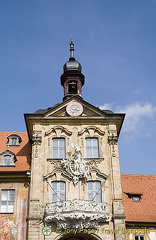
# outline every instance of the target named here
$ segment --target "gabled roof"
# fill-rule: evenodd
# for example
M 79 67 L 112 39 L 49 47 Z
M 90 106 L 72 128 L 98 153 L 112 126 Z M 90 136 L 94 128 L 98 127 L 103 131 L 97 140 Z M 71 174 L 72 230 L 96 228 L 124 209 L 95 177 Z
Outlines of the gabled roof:
M 122 185 L 123 197 L 124 207 L 126 218 L 126 222 L 156 222 L 156 175 L 145 175 L 125 174 L 121 174 Z M 138 195 L 142 196 L 140 202 L 133 202 L 132 198 L 130 197 L 133 195 Z
M 80 124 L 85 121 L 91 121 L 94 123 L 98 121 L 103 121 L 107 122 L 107 124 L 111 122 L 111 124 L 116 124 L 117 128 L 117 134 L 119 135 L 125 115 L 126 114 L 120 113 L 113 113 L 112 111 L 108 110 L 102 110 L 87 102 L 82 99 L 82 98 L 78 96 L 74 96 L 66 100 L 59 104 L 57 104 L 50 108 L 37 110 L 35 113 L 30 113 L 24 114 L 28 133 L 30 140 L 32 137 L 32 131 L 33 133 L 32 127 L 34 122 L 39 123 L 55 123 L 55 121 L 63 121 L 67 123 L 69 123 L 70 119 L 73 123 L 73 119 L 75 119 L 76 120 L 78 124 Z M 83 108 L 83 112 L 82 115 L 78 116 L 69 116 L 66 111 L 66 107 L 71 101 L 76 101 L 82 104 Z
M 19 171 L 26 171 L 29 169 L 30 165 L 30 164 L 31 144 L 29 143 L 28 136 L 26 132 L 16 132 L 17 135 L 21 137 L 21 141 L 19 146 L 9 146 L 7 137 L 12 134 L 15 134 L 12 132 L 0 132 L 0 153 L 4 152 L 6 150 L 10 150 L 13 154 L 14 152 L 17 161 L 15 162 L 15 166 L 13 167 L 0 167 L 0 172 L 6 172 L 14 171 L 12 172 Z

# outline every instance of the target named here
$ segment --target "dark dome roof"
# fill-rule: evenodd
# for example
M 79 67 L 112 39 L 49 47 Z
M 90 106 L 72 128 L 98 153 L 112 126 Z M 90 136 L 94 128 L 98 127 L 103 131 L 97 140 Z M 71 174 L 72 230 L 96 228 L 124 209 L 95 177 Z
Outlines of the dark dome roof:
M 77 61 L 73 60 L 68 59 L 70 60 L 66 62 L 63 67 L 64 72 L 72 70 L 74 71 L 78 71 L 81 72 L 82 68 L 81 64 Z
M 77 71 L 81 72 L 82 68 L 81 64 L 77 61 L 75 60 L 74 55 L 74 44 L 72 41 L 70 44 L 70 56 L 69 61 L 66 62 L 63 67 L 64 73 L 67 71 Z

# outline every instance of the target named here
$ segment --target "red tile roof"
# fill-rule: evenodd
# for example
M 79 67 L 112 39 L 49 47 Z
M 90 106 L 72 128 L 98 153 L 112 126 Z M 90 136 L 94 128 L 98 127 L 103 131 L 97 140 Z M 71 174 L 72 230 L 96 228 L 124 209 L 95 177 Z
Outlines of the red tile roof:
M 139 222 L 156 222 L 156 175 L 145 175 L 125 174 L 121 174 L 122 186 L 123 194 L 124 210 L 125 208 L 126 221 Z M 129 197 L 128 194 L 142 194 L 140 202 L 133 202 L 132 198 Z
M 11 132 L 0 132 L 0 153 L 6 150 L 8 150 L 12 151 L 15 155 L 17 160 L 15 163 L 15 167 L 0 167 L 0 171 L 25 171 L 29 169 L 30 165 L 30 164 L 31 144 L 29 143 L 28 136 L 26 132 L 15 132 L 17 133 Z M 16 134 L 20 136 L 22 141 L 20 142 L 20 146 L 7 146 L 8 142 L 8 141 L 7 137 L 12 134 Z
M 156 222 L 156 175 L 145 175 L 125 174 L 121 174 L 122 185 L 123 195 L 124 208 L 126 217 L 126 221 L 137 222 Z M 0 167 L 0 171 L 26 171 L 30 168 L 30 163 L 31 145 L 28 139 L 28 136 L 26 132 L 16 132 L 16 134 L 20 136 L 22 140 L 19 146 L 12 146 L 8 147 L 7 145 L 8 141 L 7 137 L 15 132 L 0 132 L 0 153 L 8 149 L 13 152 L 16 156 L 17 161 L 15 163 L 15 167 Z M 131 197 L 130 199 L 130 194 L 141 194 L 141 202 L 133 202 Z

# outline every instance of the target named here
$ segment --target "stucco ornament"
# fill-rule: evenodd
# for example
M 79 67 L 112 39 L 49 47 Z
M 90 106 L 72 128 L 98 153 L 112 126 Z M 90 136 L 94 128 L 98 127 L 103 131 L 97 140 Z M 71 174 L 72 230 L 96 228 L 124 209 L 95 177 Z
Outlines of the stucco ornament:
M 45 210 L 44 221 L 48 223 L 55 223 L 57 227 L 62 228 L 93 228 L 95 229 L 99 227 L 100 222 L 109 222 L 111 218 L 110 217 L 107 210 L 107 204 L 103 202 L 103 203 L 93 201 L 85 200 L 80 200 L 74 199 L 76 200 L 72 200 L 60 202 L 51 203 L 47 204 Z
M 64 174 L 71 178 L 75 186 L 77 184 L 80 179 L 86 180 L 88 175 L 89 175 L 89 164 L 83 157 L 81 151 L 81 147 L 80 147 L 76 144 L 77 145 L 72 144 L 72 150 L 73 148 L 75 152 L 66 159 L 63 159 L 61 162 L 61 164 L 63 171 Z

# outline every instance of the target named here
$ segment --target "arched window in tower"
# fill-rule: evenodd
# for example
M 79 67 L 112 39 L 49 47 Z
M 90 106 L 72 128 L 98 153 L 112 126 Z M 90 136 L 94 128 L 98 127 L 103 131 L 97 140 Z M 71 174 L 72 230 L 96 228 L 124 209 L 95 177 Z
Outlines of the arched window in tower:
M 68 90 L 69 94 L 77 94 L 77 81 L 69 81 L 68 84 Z

